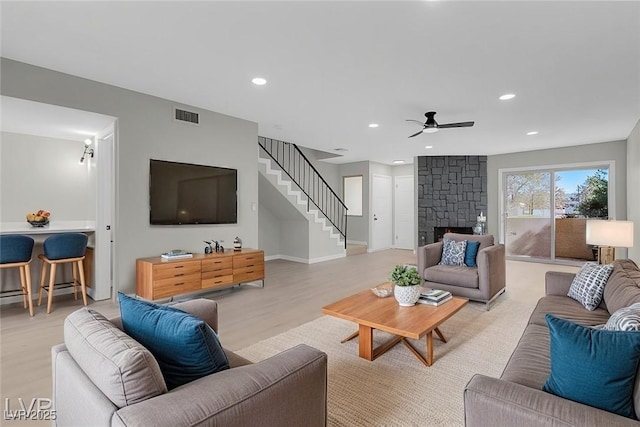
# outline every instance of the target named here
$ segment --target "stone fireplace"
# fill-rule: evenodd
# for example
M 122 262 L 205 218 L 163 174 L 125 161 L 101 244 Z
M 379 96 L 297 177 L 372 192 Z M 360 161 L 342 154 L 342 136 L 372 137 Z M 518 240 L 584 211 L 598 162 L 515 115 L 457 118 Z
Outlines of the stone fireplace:
M 487 208 L 487 156 L 419 156 L 418 162 L 418 246 L 438 241 L 444 233 L 439 234 L 437 228 L 449 229 L 453 230 L 460 229 L 465 233 L 472 234 L 472 227 L 477 223 L 477 217 L 482 211 L 486 216 Z

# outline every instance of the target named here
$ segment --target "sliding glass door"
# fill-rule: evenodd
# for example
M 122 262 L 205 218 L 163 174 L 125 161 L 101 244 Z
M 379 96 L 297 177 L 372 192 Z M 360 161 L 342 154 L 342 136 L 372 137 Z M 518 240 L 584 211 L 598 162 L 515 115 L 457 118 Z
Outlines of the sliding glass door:
M 610 212 L 610 164 L 600 164 L 580 167 L 556 167 L 552 168 L 502 171 L 503 205 L 502 216 L 504 220 L 502 230 L 507 256 L 512 259 L 521 259 L 561 261 L 582 261 L 595 259 L 595 250 L 586 244 L 586 220 L 592 218 L 608 219 Z

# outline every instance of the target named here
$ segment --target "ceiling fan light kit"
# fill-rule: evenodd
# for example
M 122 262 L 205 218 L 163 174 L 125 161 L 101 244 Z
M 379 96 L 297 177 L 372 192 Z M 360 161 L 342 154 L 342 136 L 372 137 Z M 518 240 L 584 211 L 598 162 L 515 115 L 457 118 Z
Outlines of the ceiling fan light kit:
M 453 123 L 443 124 L 438 124 L 434 117 L 437 112 L 432 112 L 434 111 L 425 113 L 427 120 L 423 123 L 416 120 L 411 120 L 409 119 L 405 121 L 420 123 L 423 127 L 422 130 L 414 134 L 409 136 L 409 138 L 414 137 L 423 133 L 435 133 L 440 129 L 449 128 L 466 127 L 470 127 L 474 125 L 473 121 Z

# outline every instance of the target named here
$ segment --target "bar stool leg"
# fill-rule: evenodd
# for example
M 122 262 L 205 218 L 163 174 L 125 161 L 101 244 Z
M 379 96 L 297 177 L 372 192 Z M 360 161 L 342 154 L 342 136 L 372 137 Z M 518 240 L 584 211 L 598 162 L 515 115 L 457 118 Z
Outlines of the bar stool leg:
M 22 290 L 23 302 L 23 308 L 27 308 L 26 288 L 25 281 L 26 283 L 25 275 L 25 271 L 24 266 L 19 266 L 18 269 L 19 269 L 20 277 L 20 282 Z
M 47 313 L 48 315 L 51 311 L 52 301 L 55 282 L 55 277 L 56 269 L 57 265 L 54 263 L 52 264 L 51 265 L 49 279 L 48 296 Z
M 42 297 L 46 275 L 47 269 L 47 263 L 44 261 L 42 261 L 41 277 L 40 282 L 39 293 L 38 302 L 38 306 L 40 306 L 42 302 Z
M 78 264 L 79 273 L 80 277 L 81 289 L 83 300 L 84 305 L 87 306 L 87 297 L 84 272 L 82 261 L 81 259 L 77 262 Z
M 33 317 L 34 313 L 33 308 L 32 293 L 31 284 L 30 265 L 28 263 L 27 265 L 23 267 L 25 272 L 26 282 L 26 292 L 27 296 L 30 315 L 31 316 Z
M 72 267 L 73 283 L 74 299 L 76 300 L 78 299 L 77 294 L 77 286 L 78 282 L 77 273 L 77 267 L 75 262 L 72 262 Z

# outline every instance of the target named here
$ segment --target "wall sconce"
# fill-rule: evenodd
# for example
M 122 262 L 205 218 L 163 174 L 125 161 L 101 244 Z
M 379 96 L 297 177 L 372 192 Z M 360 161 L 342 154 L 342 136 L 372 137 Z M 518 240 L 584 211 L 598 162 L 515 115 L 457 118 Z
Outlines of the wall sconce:
M 600 246 L 598 252 L 598 260 L 600 264 L 611 264 L 615 259 L 615 247 L 624 247 L 626 248 L 633 247 L 634 230 L 632 221 L 596 220 L 587 220 L 586 225 L 586 243 Z
M 84 142 L 85 144 L 84 151 L 81 158 L 80 159 L 80 163 L 83 163 L 86 156 L 90 156 L 92 159 L 94 156 L 94 149 L 89 147 L 93 142 L 91 139 L 87 138 Z

